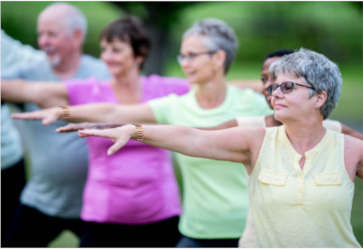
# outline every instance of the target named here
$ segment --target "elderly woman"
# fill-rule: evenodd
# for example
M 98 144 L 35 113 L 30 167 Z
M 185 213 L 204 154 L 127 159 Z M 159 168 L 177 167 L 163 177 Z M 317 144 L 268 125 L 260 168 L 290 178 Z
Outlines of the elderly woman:
M 106 156 L 107 148 L 111 145 L 109 141 L 101 138 L 91 138 L 86 141 L 89 148 L 89 170 L 83 196 L 81 219 L 85 222 L 85 229 L 80 242 L 81 247 L 172 247 L 176 245 L 180 237 L 178 226 L 181 207 L 178 186 L 174 175 L 169 152 L 160 149 L 135 142 L 131 142 L 126 145 L 125 150 L 111 157 Z M 124 104 L 133 104 L 142 103 L 155 98 L 166 96 L 172 93 L 180 95 L 186 93 L 189 89 L 187 82 L 182 79 L 161 77 L 156 75 L 148 77 L 140 76 L 140 72 L 150 50 L 150 40 L 144 27 L 138 19 L 133 17 L 116 20 L 107 25 L 100 35 L 101 59 L 106 63 L 112 78 L 107 81 L 101 82 L 94 79 L 68 81 L 63 84 L 57 84 L 41 82 L 12 82 L 2 83 L 2 98 L 9 101 L 18 102 L 32 102 L 44 107 L 59 105 L 77 105 L 90 103 L 105 102 Z
M 276 62 L 270 68 L 274 81 L 271 86 L 274 115 L 284 126 L 268 128 L 243 128 L 239 127 L 215 131 L 204 131 L 183 126 L 137 125 L 130 124 L 117 128 L 102 130 L 79 130 L 80 136 L 100 136 L 114 140 L 115 144 L 108 150 L 109 154 L 114 153 L 131 138 L 152 145 L 169 149 L 187 155 L 243 163 L 250 174 L 249 191 L 253 221 L 255 226 L 256 241 L 257 247 L 323 247 L 336 248 L 345 247 L 354 248 L 360 246 L 353 233 L 351 222 L 351 213 L 355 175 L 363 179 L 363 144 L 361 140 L 326 129 L 322 125 L 323 120 L 327 118 L 336 105 L 341 89 L 342 79 L 338 67 L 325 56 L 306 49 L 300 49 L 298 52 L 291 54 Z M 229 215 L 221 213 L 220 217 Z
M 117 105 L 103 104 L 50 109 L 28 114 L 20 114 L 15 117 L 26 119 L 42 119 L 46 124 L 58 119 L 62 119 L 74 122 L 86 121 L 93 122 L 116 122 L 163 123 L 201 127 L 215 126 L 238 116 L 254 116 L 265 115 L 271 112 L 263 97 L 251 90 L 242 90 L 226 84 L 225 77 L 236 54 L 237 44 L 236 36 L 231 28 L 222 21 L 214 19 L 205 19 L 194 24 L 183 36 L 179 61 L 189 81 L 195 87 L 188 93 L 180 97 L 173 95 L 148 102 L 141 105 Z M 246 173 L 239 163 L 204 159 L 177 154 L 176 161 L 181 168 L 183 180 L 183 211 L 179 225 L 179 229 L 183 236 L 177 246 L 184 247 L 211 247 L 216 246 L 229 247 L 237 247 L 239 238 L 244 230 L 248 206 L 247 184 Z

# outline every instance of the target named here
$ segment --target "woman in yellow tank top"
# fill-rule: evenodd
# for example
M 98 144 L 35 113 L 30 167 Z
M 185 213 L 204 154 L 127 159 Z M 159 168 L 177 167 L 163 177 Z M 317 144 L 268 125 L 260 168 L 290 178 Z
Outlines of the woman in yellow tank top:
M 269 128 L 246 128 L 238 127 L 215 131 L 206 131 L 180 126 L 156 125 L 136 125 L 129 124 L 118 128 L 102 130 L 92 129 L 79 131 L 80 136 L 100 136 L 112 139 L 116 142 L 109 150 L 110 155 L 120 148 L 131 138 L 145 143 L 175 151 L 192 156 L 234 161 L 244 163 L 250 175 L 249 190 L 252 215 L 255 227 L 256 247 L 326 247 L 330 248 L 347 247 L 360 247 L 353 233 L 350 221 L 354 187 L 354 176 L 363 177 L 363 141 L 350 136 L 341 134 L 324 128 L 322 124 L 336 105 L 341 89 L 342 80 L 338 66 L 321 54 L 305 49 L 300 50 L 270 65 L 270 70 L 275 83 L 270 86 L 275 117 L 284 126 Z

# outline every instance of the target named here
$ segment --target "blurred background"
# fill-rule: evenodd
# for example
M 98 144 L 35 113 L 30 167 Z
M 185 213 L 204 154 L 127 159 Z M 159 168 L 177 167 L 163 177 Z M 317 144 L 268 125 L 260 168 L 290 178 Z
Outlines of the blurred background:
M 272 51 L 283 48 L 292 49 L 303 47 L 311 49 L 324 54 L 339 65 L 343 76 L 343 84 L 342 93 L 337 107 L 329 118 L 338 120 L 363 133 L 363 2 L 69 2 L 79 8 L 85 15 L 88 20 L 88 32 L 84 48 L 84 52 L 98 57 L 100 51 L 98 36 L 104 26 L 115 19 L 123 16 L 132 15 L 140 17 L 146 24 L 152 37 L 153 45 L 152 53 L 145 66 L 144 73 L 148 75 L 154 73 L 170 76 L 184 76 L 176 60 L 179 49 L 182 33 L 195 21 L 203 18 L 212 17 L 222 19 L 235 29 L 239 42 L 239 48 L 235 63 L 232 66 L 227 79 L 259 80 L 260 76 L 260 69 L 265 56 Z M 51 2 L 7 2 L 1 2 L 1 26 L 9 35 L 25 44 L 30 44 L 37 49 L 36 34 L 37 15 Z M 363 181 L 356 179 L 356 189 L 353 207 L 352 225 L 356 235 L 361 245 L 363 245 Z M 65 232 L 52 243 L 52 247 L 77 247 L 78 243 L 74 236 L 69 232 Z

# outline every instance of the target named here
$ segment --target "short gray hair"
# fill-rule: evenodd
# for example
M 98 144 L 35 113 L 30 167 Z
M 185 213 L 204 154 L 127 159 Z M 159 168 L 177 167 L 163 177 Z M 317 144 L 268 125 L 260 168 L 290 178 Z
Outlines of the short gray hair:
M 327 94 L 327 100 L 320 110 L 325 120 L 329 116 L 331 112 L 336 106 L 341 92 L 342 80 L 341 73 L 337 65 L 325 56 L 311 50 L 300 48 L 297 52 L 284 56 L 279 60 L 270 65 L 270 72 L 275 80 L 278 73 L 291 73 L 300 78 L 300 77 L 313 86 L 315 90 L 311 90 L 310 96 L 313 96 L 316 92 L 325 91 Z
M 76 7 L 70 4 L 66 3 L 59 2 L 50 5 L 44 10 L 42 11 L 44 12 L 51 9 L 60 7 L 65 9 L 64 13 L 65 17 L 61 20 L 66 26 L 68 32 L 71 33 L 75 31 L 76 29 L 80 29 L 83 33 L 83 39 L 85 38 L 87 31 L 87 20 L 83 13 Z
M 224 63 L 224 73 L 226 74 L 228 71 L 230 66 L 236 55 L 238 43 L 235 33 L 232 28 L 222 21 L 218 19 L 208 18 L 195 22 L 192 27 L 187 30 L 183 35 L 183 39 L 191 35 L 200 35 L 206 37 L 206 45 L 210 50 L 214 51 L 221 50 L 225 51 L 226 55 L 226 59 Z

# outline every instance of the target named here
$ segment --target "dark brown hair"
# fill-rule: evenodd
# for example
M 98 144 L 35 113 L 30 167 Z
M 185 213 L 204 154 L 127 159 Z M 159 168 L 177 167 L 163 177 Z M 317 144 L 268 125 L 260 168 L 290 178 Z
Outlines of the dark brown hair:
M 104 39 L 108 42 L 112 42 L 114 39 L 118 39 L 123 42 L 128 42 L 132 48 L 135 57 L 139 56 L 143 57 L 143 61 L 140 65 L 140 70 L 142 68 L 151 48 L 151 41 L 147 32 L 144 26 L 140 20 L 136 17 L 130 16 L 131 17 L 121 18 L 116 20 L 107 25 L 103 30 L 100 35 L 100 40 Z

